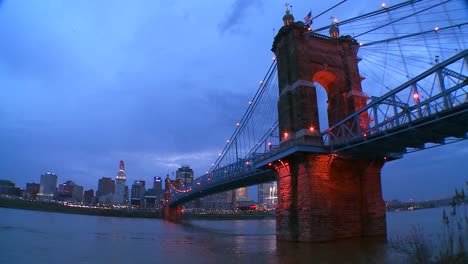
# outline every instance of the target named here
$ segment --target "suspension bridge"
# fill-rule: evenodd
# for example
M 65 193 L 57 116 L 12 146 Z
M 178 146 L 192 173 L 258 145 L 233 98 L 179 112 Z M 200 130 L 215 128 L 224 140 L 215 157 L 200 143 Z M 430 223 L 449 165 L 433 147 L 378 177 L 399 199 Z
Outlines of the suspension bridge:
M 319 241 L 345 237 L 386 234 L 385 213 L 381 192 L 380 171 L 385 162 L 402 158 L 404 154 L 467 139 L 468 125 L 468 16 L 468 5 L 462 0 L 420 0 L 403 2 L 393 6 L 382 5 L 378 10 L 341 21 L 335 20 L 329 25 L 313 29 L 309 22 L 296 22 L 288 9 L 283 18 L 284 25 L 275 37 L 272 50 L 275 54 L 273 61 L 244 114 L 239 121 L 234 132 L 208 172 L 187 185 L 175 182 L 166 198 L 167 208 L 174 208 L 195 199 L 227 190 L 278 180 L 277 238 L 282 240 Z

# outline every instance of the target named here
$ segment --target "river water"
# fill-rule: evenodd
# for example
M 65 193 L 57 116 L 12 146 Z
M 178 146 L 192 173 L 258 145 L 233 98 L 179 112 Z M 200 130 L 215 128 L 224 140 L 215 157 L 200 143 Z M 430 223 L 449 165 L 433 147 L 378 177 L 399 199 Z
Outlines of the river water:
M 63 263 L 67 264 L 82 263 L 136 263 L 140 264 L 149 263 L 267 263 L 394 263 L 404 262 L 402 257 L 394 253 L 384 239 L 351 239 L 328 243 L 305 243 L 277 242 L 275 238 L 275 220 L 193 220 L 178 224 L 171 223 L 156 219 L 143 219 L 91 216 L 0 208 L 0 263 Z M 441 208 L 387 213 L 388 237 L 406 233 L 414 226 L 418 226 L 431 236 L 442 231 Z

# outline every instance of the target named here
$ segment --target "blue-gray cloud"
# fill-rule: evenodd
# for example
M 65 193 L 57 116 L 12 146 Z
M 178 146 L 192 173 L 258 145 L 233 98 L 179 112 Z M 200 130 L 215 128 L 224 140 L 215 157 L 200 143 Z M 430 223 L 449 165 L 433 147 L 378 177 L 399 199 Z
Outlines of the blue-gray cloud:
M 254 11 L 260 12 L 262 9 L 263 1 L 259 0 L 234 0 L 230 8 L 226 11 L 224 15 L 224 19 L 219 23 L 219 29 L 222 35 L 223 34 L 233 29 L 237 26 L 250 17 L 251 19 L 256 15 L 248 12 L 254 7 L 256 10 Z

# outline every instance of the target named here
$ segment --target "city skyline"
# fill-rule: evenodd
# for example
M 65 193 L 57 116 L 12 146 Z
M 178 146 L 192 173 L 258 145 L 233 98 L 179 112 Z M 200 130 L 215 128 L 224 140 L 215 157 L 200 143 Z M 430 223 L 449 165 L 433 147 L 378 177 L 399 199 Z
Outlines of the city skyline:
M 85 1 L 74 3 L 31 1 L 24 3 L 16 1 L 0 1 L 0 32 L 8 41 L 0 42 L 0 87 L 6 87 L 0 100 L 0 139 L 1 151 L 0 168 L 6 173 L 4 177 L 23 187 L 29 182 L 38 182 L 41 173 L 52 171 L 64 181 L 71 180 L 88 188 L 97 189 L 97 181 L 102 177 L 115 178 L 118 160 L 125 160 L 129 183 L 139 179 L 151 182 L 152 177 L 170 175 L 183 165 L 188 164 L 194 169 L 196 179 L 208 170 L 234 129 L 271 61 L 273 54 L 270 50 L 274 35 L 281 26 L 285 7 L 281 2 L 241 1 L 226 3 L 211 1 L 197 3 L 178 1 L 158 3 L 152 1 L 129 4 L 125 1 L 101 2 Z M 461 188 L 468 179 L 467 174 L 468 141 L 457 143 L 407 155 L 403 159 L 387 163 L 382 170 L 383 199 L 422 200 L 450 195 L 454 188 Z M 381 1 L 362 1 L 350 7 L 350 3 L 344 4 L 332 12 L 336 18 L 348 18 L 379 8 Z M 292 14 L 300 21 L 311 9 L 314 15 L 327 9 L 331 4 L 292 2 Z M 314 21 L 313 26 L 330 24 L 329 15 Z

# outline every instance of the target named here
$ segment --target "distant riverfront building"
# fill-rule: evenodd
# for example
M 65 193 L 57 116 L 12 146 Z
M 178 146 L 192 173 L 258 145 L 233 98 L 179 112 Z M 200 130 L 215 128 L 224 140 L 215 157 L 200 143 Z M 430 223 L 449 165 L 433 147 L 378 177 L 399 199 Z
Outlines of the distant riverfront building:
M 56 194 L 57 185 L 57 181 L 58 177 L 54 174 L 49 172 L 44 173 L 46 174 L 41 175 L 40 185 L 40 189 L 38 194 L 37 195 L 39 200 L 49 200 L 49 201 L 53 199 L 55 194 Z
M 145 194 L 145 207 L 148 208 L 154 208 L 160 205 L 161 203 L 164 199 L 164 193 L 162 187 L 162 178 L 157 176 L 153 178 L 153 187 L 152 189 L 148 189 Z
M 8 180 L 0 180 L 0 194 L 7 195 L 14 195 L 15 191 L 15 183 L 12 182 Z
M 230 190 L 228 191 L 214 194 L 201 198 L 201 208 L 203 208 L 209 210 L 232 210 L 234 205 L 233 201 L 235 200 L 235 190 Z
M 258 205 L 260 209 L 271 209 L 275 208 L 276 204 L 278 203 L 277 190 L 277 183 L 278 182 L 274 181 L 272 182 L 259 184 L 258 187 Z
M 64 183 L 60 184 L 59 183 L 58 194 L 59 196 L 63 198 L 71 198 L 75 184 L 73 181 L 69 180 Z
M 123 160 L 121 160 L 119 164 L 119 169 L 116 176 L 115 183 L 115 190 L 113 198 L 113 203 L 117 205 L 124 205 L 128 199 L 128 197 L 126 200 L 126 178 L 125 165 Z
M 115 182 L 112 178 L 106 177 L 101 177 L 103 178 L 99 179 L 98 185 L 98 189 L 96 195 L 98 202 L 102 204 L 106 204 L 109 205 L 113 203 L 113 195 L 115 191 Z
M 180 179 L 184 185 L 189 184 L 193 181 L 194 176 L 194 172 L 193 171 L 190 167 L 189 165 L 183 165 L 183 166 L 179 168 L 176 172 L 176 180 L 178 180 Z
M 58 195 L 57 199 L 65 201 L 74 202 L 82 202 L 83 200 L 83 190 L 84 190 L 83 186 L 76 185 L 73 181 L 69 180 L 59 185 L 58 194 Z
M 255 202 L 252 201 L 248 196 L 248 191 L 247 187 L 242 187 L 235 190 L 234 191 L 234 199 L 232 208 L 236 210 L 244 210 L 253 209 L 252 206 L 255 206 Z
M 142 208 L 144 208 L 144 197 L 146 190 L 146 186 L 145 188 L 146 183 L 144 180 L 140 180 L 138 181 L 134 181 L 134 184 L 132 185 L 131 194 L 131 205 L 134 206 Z
M 162 178 L 157 176 L 155 178 L 154 176 L 153 183 L 153 188 L 157 193 L 161 193 L 163 192 L 162 183 Z
M 75 202 L 82 202 L 84 198 L 84 188 L 83 186 L 75 185 L 72 192 L 72 200 Z
M 40 184 L 38 183 L 27 183 L 26 186 L 25 194 L 26 198 L 31 199 L 35 199 L 40 190 Z
M 241 208 L 248 207 L 255 204 L 248 196 L 248 191 L 247 187 L 242 187 L 237 189 L 223 192 L 211 195 L 201 198 L 200 207 L 209 210 L 233 210 Z
M 95 190 L 91 189 L 86 191 L 85 190 L 83 200 L 85 205 L 89 205 L 94 204 L 94 191 Z

